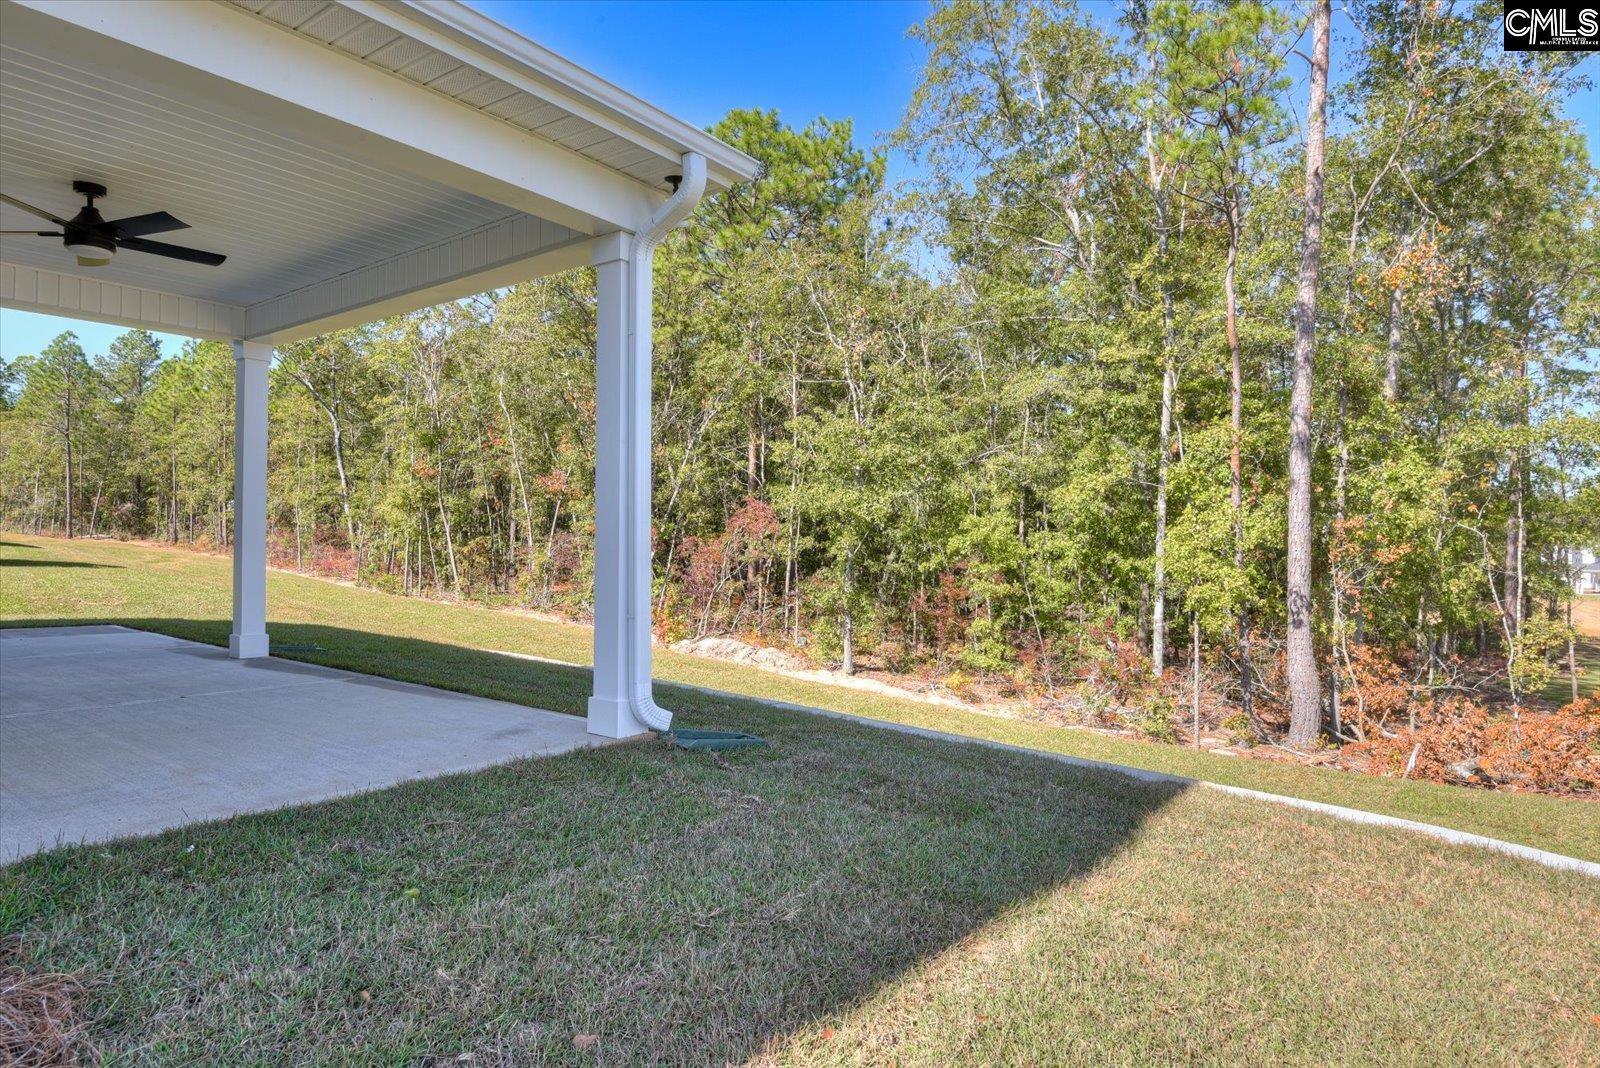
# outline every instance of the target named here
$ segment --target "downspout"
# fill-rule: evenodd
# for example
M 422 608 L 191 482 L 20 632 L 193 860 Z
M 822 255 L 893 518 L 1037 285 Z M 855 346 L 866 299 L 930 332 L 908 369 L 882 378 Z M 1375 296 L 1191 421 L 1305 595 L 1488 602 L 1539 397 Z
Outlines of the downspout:
M 693 152 L 682 155 L 683 173 L 672 195 L 632 239 L 629 261 L 630 294 L 629 355 L 630 456 L 628 493 L 627 620 L 627 652 L 630 710 L 640 723 L 659 732 L 669 731 L 673 714 L 654 702 L 652 690 L 652 631 L 651 622 L 652 584 L 651 523 L 652 491 L 652 432 L 651 421 L 652 361 L 653 257 L 656 246 L 697 207 L 705 191 L 707 171 L 705 157 Z

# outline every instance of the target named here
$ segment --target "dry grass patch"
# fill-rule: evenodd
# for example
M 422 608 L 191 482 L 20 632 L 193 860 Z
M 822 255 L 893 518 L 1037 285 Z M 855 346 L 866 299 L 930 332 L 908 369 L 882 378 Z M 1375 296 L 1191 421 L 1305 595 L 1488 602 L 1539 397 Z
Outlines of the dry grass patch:
M 86 990 L 76 977 L 67 973 L 35 971 L 18 964 L 18 940 L 15 935 L 0 937 L 0 1063 L 19 1066 L 38 1065 L 75 1066 L 95 1059 L 94 1047 L 89 1043 L 79 1006 Z

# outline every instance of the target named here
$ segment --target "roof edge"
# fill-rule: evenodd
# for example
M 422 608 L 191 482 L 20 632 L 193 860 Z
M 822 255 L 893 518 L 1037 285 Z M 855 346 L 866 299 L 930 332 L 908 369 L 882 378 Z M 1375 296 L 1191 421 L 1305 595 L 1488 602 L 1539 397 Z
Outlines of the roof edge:
M 379 0 L 379 5 L 442 34 L 483 59 L 512 67 L 519 73 L 560 92 L 571 95 L 650 141 L 669 144 L 679 153 L 696 152 L 706 157 L 712 183 L 724 187 L 755 178 L 761 167 L 756 160 L 697 127 L 666 112 L 458 0 Z

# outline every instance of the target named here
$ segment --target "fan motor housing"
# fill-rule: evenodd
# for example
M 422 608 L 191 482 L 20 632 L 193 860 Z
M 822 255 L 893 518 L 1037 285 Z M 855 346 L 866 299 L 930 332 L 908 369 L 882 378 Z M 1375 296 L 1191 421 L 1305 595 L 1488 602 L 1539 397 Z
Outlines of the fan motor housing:
M 93 204 L 94 199 L 107 196 L 107 188 L 102 184 L 76 179 L 73 183 L 74 191 L 85 197 L 88 202 L 64 227 L 63 246 L 77 257 L 80 266 L 94 266 L 108 264 L 116 252 L 115 242 L 101 233 L 105 221 Z
M 73 226 L 65 230 L 62 240 L 65 249 L 76 256 L 80 266 L 97 266 L 109 264 L 117 250 L 113 241 L 92 231 Z

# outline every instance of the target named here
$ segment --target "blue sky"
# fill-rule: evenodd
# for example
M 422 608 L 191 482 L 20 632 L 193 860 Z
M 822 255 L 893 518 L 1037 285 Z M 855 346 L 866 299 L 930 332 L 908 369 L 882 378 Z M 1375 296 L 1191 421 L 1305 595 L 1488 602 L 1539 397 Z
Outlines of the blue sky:
M 601 0 L 574 3 L 551 0 L 472 0 L 475 6 L 531 38 L 696 125 L 708 126 L 733 107 L 776 108 L 789 123 L 800 125 L 820 115 L 854 119 L 858 141 L 865 146 L 897 126 L 922 64 L 922 48 L 905 34 L 929 9 L 925 0 L 730 3 L 726 2 Z M 35 352 L 63 329 L 75 330 L 89 352 L 103 351 L 120 328 L 0 309 L 0 358 Z M 1592 88 L 1574 102 L 1571 112 L 1586 128 L 1592 156 L 1600 157 L 1600 91 Z M 906 175 L 906 161 L 890 156 L 890 181 Z M 1119 10 L 1108 2 L 1088 1 L 1113 19 Z M 175 352 L 183 339 L 164 336 L 163 352 Z

